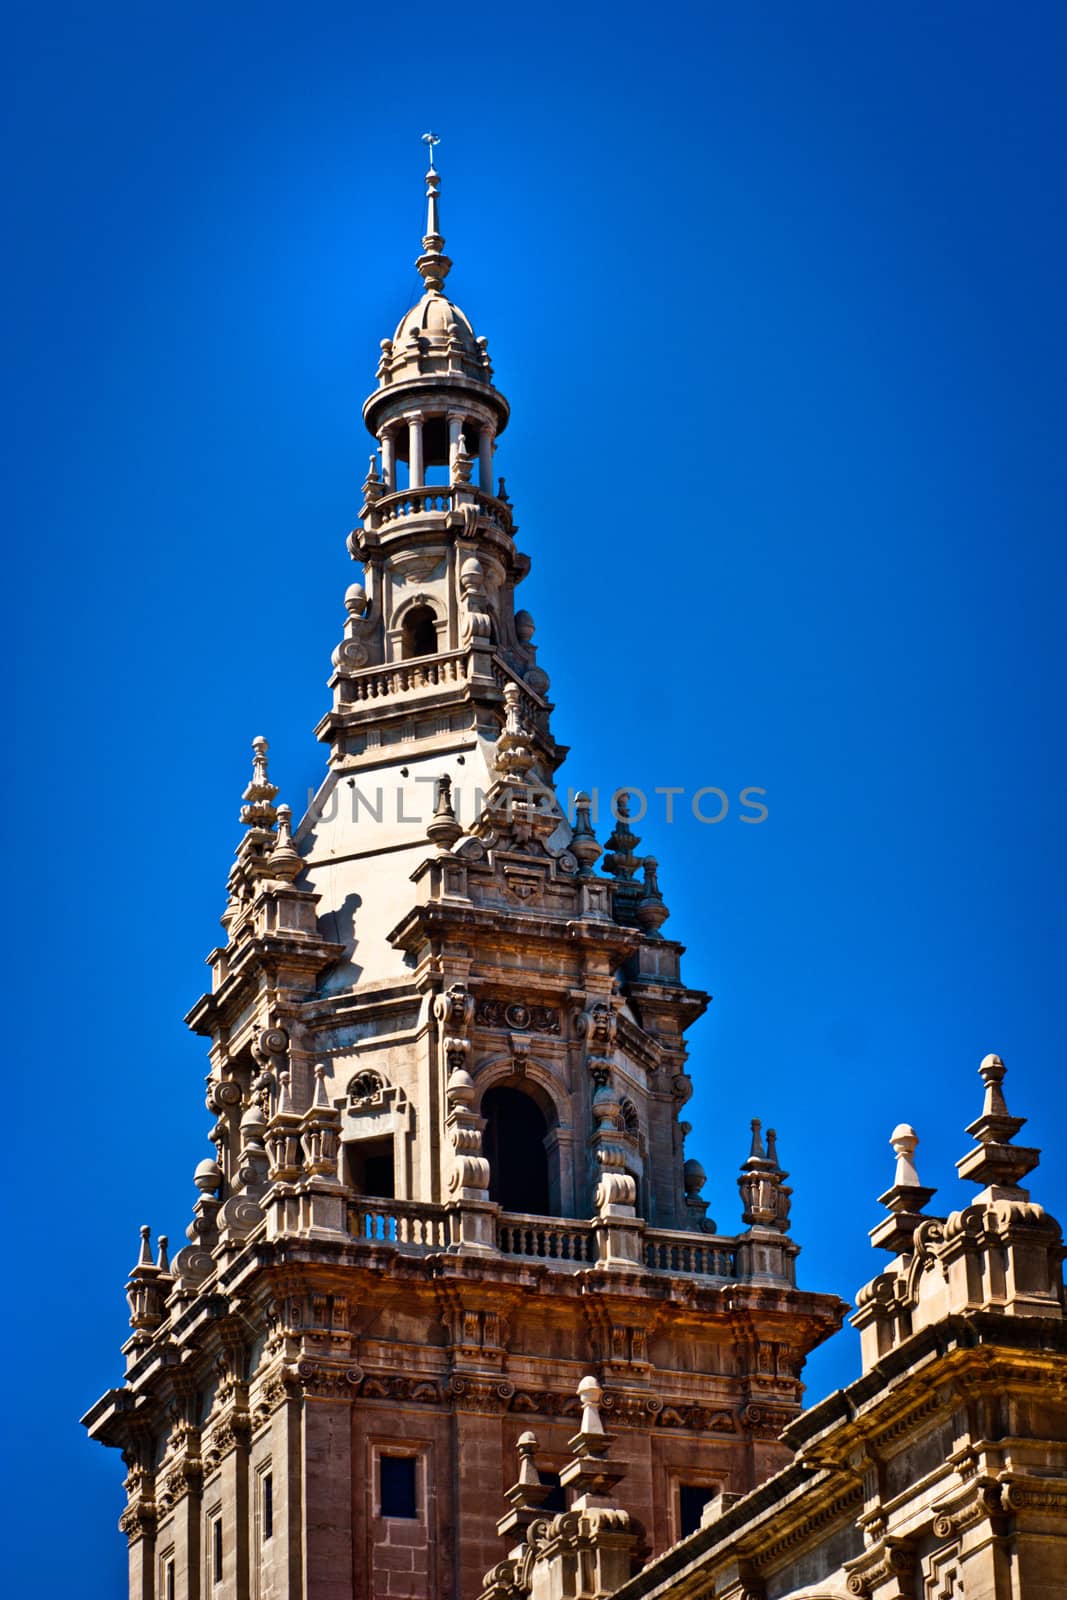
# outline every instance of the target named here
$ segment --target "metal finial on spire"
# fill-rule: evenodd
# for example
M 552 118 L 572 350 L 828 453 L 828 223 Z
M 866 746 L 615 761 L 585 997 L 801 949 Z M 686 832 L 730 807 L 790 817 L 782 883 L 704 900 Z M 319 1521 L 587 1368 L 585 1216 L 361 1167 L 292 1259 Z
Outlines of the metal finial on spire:
M 443 253 L 444 239 L 440 231 L 439 208 L 439 195 L 440 177 L 434 164 L 434 147 L 441 141 L 436 134 L 429 132 L 421 136 L 429 150 L 429 169 L 426 175 L 427 217 L 426 232 L 422 240 L 423 252 L 416 262 L 417 269 L 423 278 L 427 291 L 440 292 L 451 266 L 451 261 Z

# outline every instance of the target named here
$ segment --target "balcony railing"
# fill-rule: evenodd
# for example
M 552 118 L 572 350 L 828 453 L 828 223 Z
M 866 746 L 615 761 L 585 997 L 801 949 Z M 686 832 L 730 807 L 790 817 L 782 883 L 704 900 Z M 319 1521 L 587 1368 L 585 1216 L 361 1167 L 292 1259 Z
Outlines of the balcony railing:
M 450 1214 L 441 1206 L 391 1199 L 362 1198 L 348 1202 L 349 1234 L 365 1242 L 393 1244 L 407 1252 L 429 1252 L 447 1248 L 450 1241 Z
M 415 658 L 386 665 L 364 668 L 347 675 L 345 681 L 345 700 L 349 703 L 360 703 L 463 682 L 466 676 L 466 651 L 453 651 L 445 654 Z
M 736 1277 L 736 1241 L 717 1237 L 703 1237 L 675 1231 L 649 1230 L 645 1237 L 645 1264 L 651 1269 L 710 1277 L 731 1278 Z
M 463 505 L 476 505 L 480 517 L 509 534 L 512 528 L 512 514 L 510 506 L 493 495 L 469 485 L 425 485 L 417 488 L 397 490 L 368 501 L 363 520 L 369 528 L 381 531 L 402 520 L 449 512 Z
M 502 1253 L 535 1258 L 564 1266 L 579 1267 L 595 1263 L 597 1256 L 596 1240 L 591 1224 L 569 1220 L 554 1219 L 536 1215 L 505 1213 L 500 1218 L 497 1230 L 497 1244 Z
M 386 1198 L 360 1197 L 348 1202 L 349 1234 L 359 1242 L 391 1246 L 404 1253 L 427 1254 L 445 1250 L 459 1242 L 458 1215 L 456 1207 Z M 598 1258 L 597 1237 L 592 1221 L 500 1212 L 496 1222 L 496 1243 L 500 1253 L 536 1261 L 564 1271 L 575 1271 L 595 1264 Z M 645 1231 L 644 1262 L 652 1270 L 718 1279 L 736 1278 L 736 1240 L 659 1229 Z

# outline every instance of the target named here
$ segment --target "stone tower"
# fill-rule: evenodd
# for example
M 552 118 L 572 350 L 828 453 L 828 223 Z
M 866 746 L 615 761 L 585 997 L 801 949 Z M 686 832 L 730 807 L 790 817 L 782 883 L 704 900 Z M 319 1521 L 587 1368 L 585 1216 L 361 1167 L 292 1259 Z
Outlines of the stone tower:
M 799 1412 L 805 1354 L 840 1323 L 840 1301 L 796 1289 L 786 1175 L 757 1121 L 740 1175 L 741 1231 L 718 1234 L 700 1194 L 704 1171 L 685 1155 L 686 1031 L 709 997 L 684 985 L 653 858 L 640 856 L 621 796 L 602 848 L 588 799 L 557 800 L 553 778 L 566 752 L 553 738 L 548 683 L 514 592 L 529 568 L 493 454 L 510 415 L 482 339 L 449 297 L 431 146 L 422 297 L 383 346 L 365 420 L 376 444 L 350 549 L 365 577 L 346 591 L 344 636 L 333 652 L 332 705 L 316 731 L 330 753 L 325 781 L 297 829 L 268 772 L 266 741 L 258 738 L 210 987 L 187 1020 L 209 1043 L 213 1158 L 199 1162 L 189 1242 L 169 1261 L 164 1239 L 153 1259 L 147 1231 L 127 1289 L 132 1317 L 124 1385 L 107 1393 L 84 1419 L 93 1436 L 124 1451 L 131 1600 L 342 1600 L 438 1596 L 473 1600 L 500 1554 L 497 1518 L 520 1438 L 537 1425 L 537 1469 L 527 1444 L 523 1503 L 559 1508 L 605 1475 L 600 1466 L 562 1474 L 591 1382 L 626 1473 L 635 1561 L 688 1532 L 711 1494 L 749 1490 L 789 1457 L 776 1435 Z

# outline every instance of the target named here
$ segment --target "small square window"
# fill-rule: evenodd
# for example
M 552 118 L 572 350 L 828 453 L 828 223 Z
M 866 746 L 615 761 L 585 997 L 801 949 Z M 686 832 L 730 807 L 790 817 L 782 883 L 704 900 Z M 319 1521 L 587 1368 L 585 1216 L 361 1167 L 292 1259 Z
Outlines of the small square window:
M 703 1485 L 679 1484 L 679 1523 L 680 1537 L 684 1538 L 696 1531 L 700 1527 L 703 1510 L 714 1493 L 713 1488 Z
M 379 1459 L 379 1484 L 381 1517 L 413 1520 L 417 1518 L 416 1472 L 417 1462 L 416 1457 L 382 1454 Z
M 272 1474 L 268 1472 L 263 1475 L 261 1495 L 262 1519 L 262 1536 L 264 1541 L 269 1540 L 273 1533 L 273 1491 Z

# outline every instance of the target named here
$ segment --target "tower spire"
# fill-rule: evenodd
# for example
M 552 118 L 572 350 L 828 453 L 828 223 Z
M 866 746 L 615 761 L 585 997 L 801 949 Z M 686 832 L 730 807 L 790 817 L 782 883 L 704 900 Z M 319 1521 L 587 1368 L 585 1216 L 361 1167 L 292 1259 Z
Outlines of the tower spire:
M 441 291 L 452 264 L 449 258 L 443 254 L 444 238 L 440 232 L 439 203 L 440 177 L 434 165 L 434 148 L 440 141 L 439 136 L 428 131 L 422 138 L 429 148 L 429 167 L 426 174 L 427 228 L 422 241 L 423 253 L 417 260 L 416 265 L 428 292 L 437 293 Z

